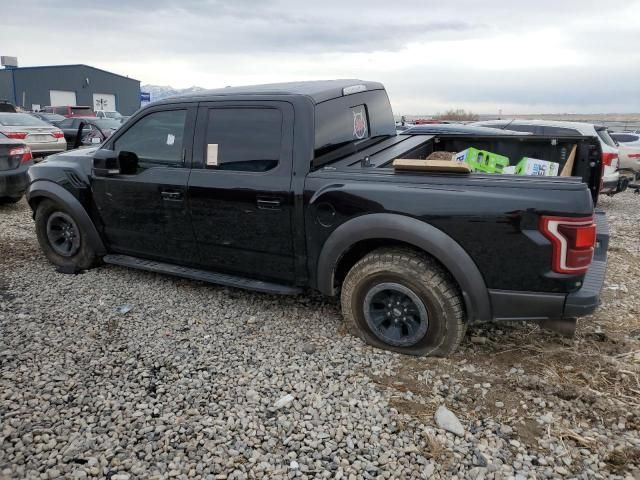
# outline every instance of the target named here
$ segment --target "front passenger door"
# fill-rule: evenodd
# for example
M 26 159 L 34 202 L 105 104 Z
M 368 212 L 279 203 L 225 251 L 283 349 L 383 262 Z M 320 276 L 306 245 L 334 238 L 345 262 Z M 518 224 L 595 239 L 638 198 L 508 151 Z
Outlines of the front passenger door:
M 197 254 L 186 201 L 186 188 L 190 170 L 196 108 L 194 104 L 163 105 L 149 110 L 122 132 L 118 131 L 103 147 L 118 152 L 133 152 L 138 158 L 138 169 L 134 172 L 105 177 L 94 177 L 92 181 L 93 195 L 110 250 L 114 252 L 184 264 L 197 264 Z

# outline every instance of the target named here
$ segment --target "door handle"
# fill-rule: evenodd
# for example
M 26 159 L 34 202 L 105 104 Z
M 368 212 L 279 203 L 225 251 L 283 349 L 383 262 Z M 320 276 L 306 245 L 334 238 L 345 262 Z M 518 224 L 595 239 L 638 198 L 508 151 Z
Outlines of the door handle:
M 181 201 L 183 197 L 183 196 L 182 192 L 174 191 L 161 191 L 161 196 L 163 200 Z
M 260 209 L 275 210 L 279 210 L 281 206 L 281 201 L 278 199 L 262 199 L 258 198 L 257 201 L 257 207 Z

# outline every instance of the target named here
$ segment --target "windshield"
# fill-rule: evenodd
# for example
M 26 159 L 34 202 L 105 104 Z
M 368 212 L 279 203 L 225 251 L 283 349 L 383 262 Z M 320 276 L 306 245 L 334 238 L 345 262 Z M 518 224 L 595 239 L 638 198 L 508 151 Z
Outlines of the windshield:
M 596 129 L 598 135 L 603 142 L 608 145 L 614 148 L 618 146 L 616 142 L 612 139 L 607 129 L 606 128 L 602 128 L 600 129 Z
M 121 118 L 122 116 L 119 112 L 113 111 L 104 111 L 103 113 L 106 118 L 117 119 Z
M 109 118 L 102 118 L 98 119 L 92 119 L 91 122 L 92 124 L 96 125 L 101 129 L 111 129 L 115 130 L 121 126 L 121 124 L 119 121 Z
M 0 113 L 0 125 L 5 126 L 32 126 L 36 127 L 40 126 L 49 127 L 51 126 L 49 124 L 31 115 L 22 113 Z
M 87 107 L 79 106 L 81 107 L 71 106 L 70 109 L 73 114 L 77 116 L 77 115 L 82 114 L 93 114 L 93 110 L 89 107 Z
M 64 120 L 65 118 L 64 116 L 56 114 L 41 114 L 43 113 L 39 114 L 41 119 L 51 122 L 58 122 Z

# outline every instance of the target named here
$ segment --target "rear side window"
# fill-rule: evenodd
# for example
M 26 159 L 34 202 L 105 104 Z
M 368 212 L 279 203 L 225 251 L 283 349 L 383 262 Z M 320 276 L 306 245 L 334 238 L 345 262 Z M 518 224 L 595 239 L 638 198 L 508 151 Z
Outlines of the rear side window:
M 382 90 L 374 90 L 340 97 L 317 104 L 315 110 L 315 159 L 351 144 L 358 145 L 376 137 L 396 136 L 396 129 L 391 107 L 386 92 Z
M 174 166 L 182 166 L 183 142 L 187 110 L 170 110 L 150 113 L 138 121 L 128 129 L 114 142 L 113 149 L 118 152 L 125 151 L 135 153 L 141 162 L 156 163 Z
M 611 137 L 607 129 L 596 129 L 597 133 L 601 140 L 608 146 L 616 148 L 617 146 L 615 142 Z
M 569 136 L 580 136 L 580 132 L 574 129 L 568 128 L 558 127 L 554 127 L 545 126 L 543 129 L 543 134 L 546 135 Z
M 535 134 L 540 134 L 540 127 L 533 125 L 510 124 L 506 124 L 503 128 L 506 130 L 521 132 L 527 132 Z
M 271 108 L 214 108 L 209 110 L 206 138 L 206 167 L 213 169 L 239 171 L 264 172 L 273 169 L 278 165 L 281 149 L 283 116 L 279 109 Z
M 623 143 L 636 142 L 640 140 L 640 136 L 638 135 L 622 133 L 611 133 L 610 135 L 615 141 Z

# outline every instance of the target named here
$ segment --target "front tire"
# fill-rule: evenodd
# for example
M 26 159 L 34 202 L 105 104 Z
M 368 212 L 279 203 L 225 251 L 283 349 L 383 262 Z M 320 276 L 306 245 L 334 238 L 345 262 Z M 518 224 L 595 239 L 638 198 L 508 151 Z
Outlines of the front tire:
M 384 248 L 373 251 L 357 262 L 347 275 L 343 284 L 341 297 L 342 311 L 350 331 L 374 347 L 417 356 L 447 356 L 453 353 L 460 343 L 466 330 L 465 316 L 461 297 L 458 287 L 448 273 L 432 258 L 419 252 L 402 248 Z
M 70 211 L 58 204 L 50 200 L 44 200 L 37 207 L 35 217 L 37 238 L 43 252 L 50 262 L 66 271 L 76 271 L 88 269 L 95 265 L 97 261 L 97 257 L 92 247 L 88 244 L 86 234 Z

